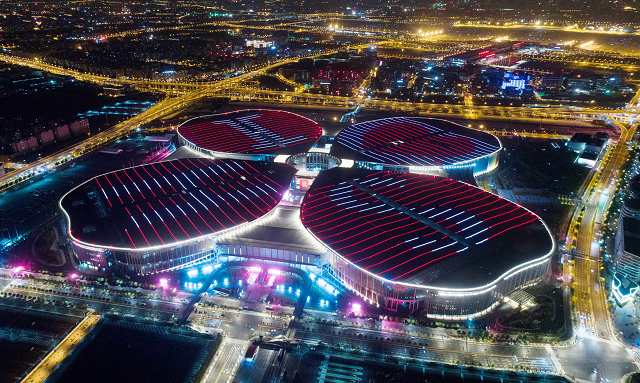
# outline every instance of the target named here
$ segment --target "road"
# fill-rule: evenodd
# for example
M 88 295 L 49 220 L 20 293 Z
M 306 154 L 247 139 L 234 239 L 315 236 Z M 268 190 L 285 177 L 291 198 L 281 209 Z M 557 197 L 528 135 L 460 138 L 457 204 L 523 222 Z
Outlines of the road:
M 525 345 L 485 343 L 443 336 L 420 337 L 373 329 L 334 327 L 322 326 L 325 328 L 311 328 L 315 331 L 298 331 L 296 338 L 309 345 L 316 345 L 318 340 L 346 351 L 357 350 L 364 355 L 370 354 L 386 357 L 390 356 L 416 359 L 455 364 L 492 366 L 498 369 L 523 369 L 553 374 L 558 374 L 590 382 L 594 382 L 607 379 L 612 382 L 618 382 L 625 374 L 639 370 L 629 349 L 608 340 L 598 341 L 594 338 L 578 338 L 576 344 L 568 347 L 553 347 L 549 345 Z
M 278 350 L 273 350 L 265 348 L 261 348 L 256 356 L 254 361 L 243 360 L 233 380 L 238 383 L 263 382 L 267 383 L 276 382 L 275 378 L 277 377 L 280 370 L 280 365 L 277 360 Z
M 295 338 L 310 345 L 317 344 L 318 340 L 330 345 L 335 345 L 343 349 L 358 349 L 365 353 L 400 356 L 439 362 L 455 364 L 493 366 L 499 369 L 511 369 L 515 366 L 528 367 L 536 371 L 551 373 L 557 372 L 547 350 L 542 346 L 535 346 L 525 347 L 507 344 L 493 344 L 476 342 L 458 338 L 442 337 L 425 337 L 413 336 L 381 330 L 345 327 L 331 328 L 327 326 L 311 326 L 312 331 L 299 329 Z
M 582 331 L 598 337 L 609 338 L 614 331 L 611 326 L 605 294 L 603 287 L 598 293 L 596 286 L 600 287 L 600 269 L 602 265 L 599 253 L 600 247 L 600 224 L 605 215 L 616 186 L 616 180 L 620 176 L 619 172 L 628 158 L 628 152 L 629 142 L 637 135 L 637 124 L 629 128 L 621 127 L 623 131 L 617 143 L 610 151 L 609 159 L 603 165 L 598 178 L 594 178 L 584 192 L 583 200 L 586 207 L 577 235 L 576 252 L 581 255 L 574 257 L 575 263 L 573 267 L 574 281 L 575 307 L 580 320 L 580 327 Z M 575 221 L 571 227 L 575 227 Z
M 246 342 L 241 340 L 227 338 L 221 347 L 213 362 L 213 363 L 202 382 L 207 383 L 226 383 L 231 382 L 243 358 L 246 348 Z
M 243 95 L 266 98 L 267 96 L 287 102 L 310 102 L 321 103 L 325 105 L 338 104 L 346 106 L 362 105 L 362 107 L 375 109 L 384 108 L 391 108 L 406 111 L 412 111 L 438 113 L 443 112 L 476 118 L 487 116 L 507 117 L 512 119 L 527 118 L 537 118 L 538 122 L 541 118 L 568 119 L 573 119 L 577 118 L 590 120 L 597 116 L 609 116 L 636 119 L 640 112 L 632 108 L 621 110 L 582 108 L 578 107 L 574 108 L 566 107 L 538 105 L 515 106 L 509 105 L 476 105 L 454 104 L 440 104 L 429 102 L 429 98 L 422 100 L 417 98 L 401 99 L 381 99 L 337 96 L 321 94 L 303 93 L 258 89 L 246 87 L 229 87 L 224 90 L 224 96 L 231 97 L 238 95 Z
M 302 58 L 310 58 L 336 52 L 328 51 L 313 55 L 307 55 L 283 60 L 260 66 L 253 70 L 215 83 L 207 83 L 202 85 L 196 84 L 195 90 L 173 98 L 169 97 L 164 99 L 145 111 L 127 120 L 90 137 L 78 145 L 63 150 L 24 166 L 16 171 L 0 176 L 0 191 L 7 185 L 41 171 L 53 169 L 57 165 L 68 161 L 83 153 L 94 149 L 113 139 L 121 137 L 141 126 L 159 118 L 169 115 L 186 107 L 205 97 L 213 95 L 228 87 L 232 87 L 255 76 L 282 65 L 296 61 Z M 13 57 L 0 54 L 0 60 L 50 71 L 73 76 L 84 81 L 104 82 L 104 77 L 91 75 L 60 68 L 46 64 L 39 65 L 37 61 Z M 173 86 L 177 84 L 162 83 L 166 86 Z
M 365 355 L 369 353 L 455 364 L 492 366 L 499 369 L 512 369 L 516 367 L 548 373 L 562 373 L 591 381 L 598 375 L 617 380 L 627 372 L 637 370 L 627 349 L 607 340 L 598 340 L 594 337 L 585 336 L 571 347 L 553 347 L 541 345 L 524 345 L 475 342 L 469 339 L 448 336 L 440 329 L 426 329 L 394 322 L 380 322 L 358 321 L 358 323 L 341 322 L 340 326 L 329 326 L 301 322 L 295 335 L 295 339 L 309 345 L 316 345 L 318 340 L 346 351 L 355 350 Z M 279 363 L 273 362 L 273 353 L 263 348 L 259 353 L 264 353 L 251 365 L 243 364 L 242 357 L 249 340 L 263 334 L 266 340 L 287 334 L 287 320 L 271 318 L 272 314 L 228 308 L 205 308 L 200 306 L 190 317 L 191 326 L 200 331 L 221 333 L 226 337 L 223 345 L 212 363 L 206 378 L 207 382 L 227 382 L 238 370 L 238 377 L 264 377 L 269 380 L 279 375 Z M 167 322 L 176 313 L 171 308 L 183 309 L 187 299 L 176 302 L 146 300 L 144 308 L 129 303 L 118 303 L 51 294 L 44 294 L 30 291 L 27 295 L 40 297 L 44 299 L 86 303 L 92 309 L 119 313 L 136 317 L 153 317 Z M 11 298 L 0 298 L 5 304 L 12 299 L 20 307 L 29 307 L 36 310 L 51 310 L 54 306 Z M 7 273 L 1 273 L 6 276 L 1 281 L 4 292 L 25 292 L 8 287 L 9 283 L 21 282 L 24 287 L 37 282 L 12 279 Z M 204 301 L 229 306 L 228 298 L 205 297 Z M 584 365 L 600 366 L 600 374 L 592 375 Z M 261 307 L 261 303 L 241 302 L 240 306 Z M 339 318 L 325 313 L 332 321 Z M 324 313 L 311 310 L 314 316 Z
M 22 383 L 38 383 L 44 382 L 55 369 L 89 332 L 101 318 L 101 314 L 92 313 L 77 325 L 67 337 L 61 341 L 59 345 L 40 362 L 22 381 Z
M 104 292 L 97 290 L 85 290 L 74 287 L 59 288 L 37 281 L 28 281 L 20 279 L 14 279 L 4 273 L 0 273 L 0 293 L 7 294 L 20 294 L 27 297 L 38 297 L 37 301 L 11 298 L 7 297 L 0 297 L 0 302 L 18 307 L 28 307 L 32 309 L 73 315 L 74 307 L 87 308 L 97 312 L 108 312 L 126 316 L 146 318 L 163 321 L 169 321 L 176 317 L 183 309 L 186 302 L 179 298 L 174 301 L 162 299 L 140 299 L 116 296 L 120 289 L 114 287 L 112 291 Z M 51 290 L 51 292 L 36 291 L 35 288 L 47 290 Z M 77 293 L 82 296 L 72 296 Z M 10 287 L 11 283 L 16 287 Z M 106 301 L 107 297 L 111 301 Z

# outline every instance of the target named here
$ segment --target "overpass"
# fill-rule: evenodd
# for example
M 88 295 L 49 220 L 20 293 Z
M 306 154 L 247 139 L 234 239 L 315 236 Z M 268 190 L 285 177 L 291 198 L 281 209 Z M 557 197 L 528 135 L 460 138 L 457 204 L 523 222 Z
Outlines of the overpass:
M 19 65 L 23 65 L 57 74 L 75 77 L 80 80 L 106 85 L 127 83 L 143 88 L 147 86 L 162 86 L 164 90 L 170 91 L 167 97 L 142 113 L 88 138 L 79 144 L 65 149 L 26 165 L 17 171 L 0 176 L 0 192 L 24 180 L 72 160 L 76 157 L 99 147 L 112 140 L 125 136 L 139 127 L 152 121 L 172 114 L 192 105 L 204 97 L 221 96 L 226 88 L 236 88 L 240 84 L 281 65 L 299 60 L 305 57 L 309 58 L 334 53 L 337 49 L 316 54 L 284 59 L 258 66 L 254 70 L 216 82 L 206 83 L 167 83 L 149 82 L 124 79 L 113 79 L 101 76 L 86 74 L 44 63 L 37 59 L 26 59 L 0 54 L 0 59 Z M 190 90 L 178 90 L 182 86 Z M 353 47 L 364 47 L 368 45 L 359 45 Z M 257 92 L 254 88 L 250 92 Z M 172 98 L 173 93 L 178 96 Z
M 368 99 L 356 97 L 347 97 L 330 95 L 267 90 L 242 87 L 235 88 L 229 87 L 220 91 L 221 96 L 227 97 L 239 101 L 273 101 L 282 103 L 307 104 L 330 106 L 355 107 L 359 105 L 366 109 L 375 109 L 383 111 L 401 111 L 405 112 L 450 114 L 472 119 L 483 117 L 501 117 L 513 119 L 543 119 L 592 120 L 604 117 L 615 118 L 628 123 L 636 121 L 640 115 L 640 110 L 634 109 L 617 110 L 601 109 L 557 107 L 531 106 L 524 106 L 520 107 L 454 104 L 442 104 L 380 99 Z
M 72 77 L 78 80 L 93 83 L 104 86 L 116 86 L 127 85 L 137 90 L 144 91 L 154 91 L 174 95 L 178 95 L 196 91 L 206 88 L 217 88 L 223 84 L 239 81 L 239 76 L 232 77 L 234 73 L 248 75 L 241 78 L 246 79 L 263 74 L 276 67 L 297 61 L 304 58 L 310 58 L 337 53 L 340 49 L 359 49 L 366 48 L 370 44 L 360 44 L 356 45 L 345 45 L 337 48 L 299 56 L 274 60 L 270 62 L 247 67 L 242 70 L 228 70 L 219 74 L 229 76 L 226 80 L 201 80 L 197 79 L 174 81 L 163 81 L 125 77 L 114 78 L 94 73 L 88 73 L 48 63 L 39 58 L 27 58 L 4 54 L 0 54 L 0 60 L 15 65 L 24 66 L 58 75 Z M 299 88 L 301 84 L 296 84 Z
M 422 113 L 460 114 L 471 119 L 481 117 L 504 117 L 512 119 L 545 119 L 543 118 L 592 120 L 604 117 L 615 118 L 624 123 L 631 124 L 637 120 L 640 110 L 637 105 L 640 100 L 640 92 L 632 99 L 627 109 L 621 110 L 601 109 L 536 105 L 520 107 L 453 104 L 441 104 L 381 99 L 366 99 L 358 97 L 350 97 L 304 93 L 297 89 L 293 92 L 255 89 L 250 87 L 234 85 L 258 75 L 264 74 L 275 67 L 298 61 L 303 58 L 309 58 L 336 53 L 341 49 L 365 49 L 369 44 L 358 45 L 346 45 L 337 49 L 325 51 L 315 54 L 283 59 L 246 68 L 242 75 L 217 81 L 156 81 L 144 79 L 114 78 L 81 72 L 46 63 L 37 58 L 30 59 L 0 54 L 0 60 L 17 65 L 26 66 L 56 74 L 73 77 L 79 80 L 91 82 L 105 86 L 128 85 L 138 90 L 162 92 L 171 95 L 182 95 L 206 89 L 216 95 L 242 101 L 260 100 L 293 103 L 328 105 L 352 107 L 359 105 L 366 109 L 373 109 Z M 395 43 L 392 39 L 387 43 Z
M 156 119 L 167 116 L 191 105 L 205 97 L 227 97 L 233 100 L 248 101 L 253 100 L 346 107 L 370 109 L 382 111 L 399 111 L 413 113 L 443 114 L 473 119 L 484 117 L 496 117 L 516 120 L 536 119 L 594 120 L 604 117 L 614 122 L 634 123 L 639 120 L 640 111 L 636 104 L 640 98 L 640 91 L 625 110 L 617 110 L 531 106 L 524 107 L 426 103 L 394 100 L 371 99 L 293 92 L 266 90 L 244 87 L 240 84 L 281 65 L 297 61 L 302 58 L 310 58 L 335 53 L 337 49 L 314 54 L 284 59 L 252 67 L 252 70 L 239 75 L 215 82 L 196 82 L 190 83 L 146 81 L 125 78 L 113 79 L 108 77 L 83 73 L 49 64 L 37 59 L 29 59 L 0 54 L 0 60 L 29 67 L 104 85 L 128 84 L 142 90 L 158 90 L 167 93 L 168 97 L 147 110 L 94 136 L 90 137 L 78 145 L 55 153 L 23 167 L 18 171 L 0 176 L 0 191 L 28 178 L 71 160 L 112 140 L 126 135 L 133 130 Z M 368 43 L 357 45 L 347 45 L 340 48 L 359 49 L 369 47 Z

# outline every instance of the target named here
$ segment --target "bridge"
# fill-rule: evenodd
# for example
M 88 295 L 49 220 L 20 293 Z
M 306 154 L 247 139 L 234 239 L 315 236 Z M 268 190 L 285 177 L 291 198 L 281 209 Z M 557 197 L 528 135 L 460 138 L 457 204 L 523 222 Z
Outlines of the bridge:
M 272 101 L 284 103 L 307 104 L 328 106 L 355 107 L 360 106 L 366 109 L 375 109 L 383 111 L 397 111 L 423 113 L 459 115 L 471 119 L 483 117 L 499 117 L 513 119 L 549 119 L 582 120 L 590 121 L 604 117 L 614 118 L 626 123 L 631 123 L 637 120 L 640 115 L 640 111 L 636 109 L 613 110 L 608 109 L 575 108 L 535 106 L 519 106 L 521 107 L 454 104 L 442 104 L 406 101 L 377 99 L 370 99 L 329 95 L 291 92 L 238 87 L 237 88 L 229 87 L 218 92 L 223 96 L 239 101 Z

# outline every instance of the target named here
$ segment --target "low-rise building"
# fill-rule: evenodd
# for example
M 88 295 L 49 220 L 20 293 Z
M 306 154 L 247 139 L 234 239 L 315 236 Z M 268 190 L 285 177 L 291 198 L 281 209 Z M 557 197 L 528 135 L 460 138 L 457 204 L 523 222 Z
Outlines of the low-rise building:
M 599 154 L 594 152 L 588 151 L 584 151 L 579 157 L 577 162 L 582 165 L 589 166 L 587 167 L 593 168 L 595 165 L 597 161 Z
M 590 141 L 592 137 L 588 134 L 584 133 L 575 133 L 570 140 L 566 144 L 568 150 L 577 152 L 581 152 L 585 150 L 586 144 Z

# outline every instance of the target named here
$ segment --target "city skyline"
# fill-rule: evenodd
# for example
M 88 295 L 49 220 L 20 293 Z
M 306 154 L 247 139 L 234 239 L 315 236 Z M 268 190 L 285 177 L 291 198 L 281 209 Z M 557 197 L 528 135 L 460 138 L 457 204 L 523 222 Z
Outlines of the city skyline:
M 207 2 L 0 2 L 0 355 L 0 382 L 247 382 L 265 383 L 348 382 L 640 382 L 640 330 L 637 319 L 640 272 L 640 163 L 638 151 L 640 112 L 640 10 L 634 1 L 448 2 L 267 0 Z

